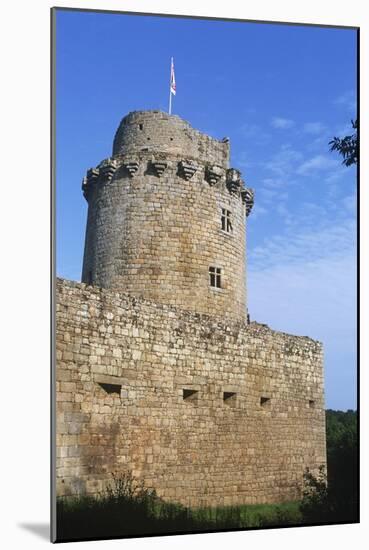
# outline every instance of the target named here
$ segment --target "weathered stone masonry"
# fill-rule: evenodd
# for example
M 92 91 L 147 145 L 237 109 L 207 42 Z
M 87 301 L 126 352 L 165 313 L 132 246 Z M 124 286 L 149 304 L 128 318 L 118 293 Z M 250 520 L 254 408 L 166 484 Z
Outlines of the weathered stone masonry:
M 264 325 L 246 322 L 245 261 L 245 220 L 253 201 L 253 191 L 244 188 L 239 171 L 229 168 L 229 143 L 201 135 L 179 118 L 156 112 L 137 112 L 124 118 L 114 140 L 113 157 L 88 172 L 82 186 L 89 205 L 82 284 L 57 279 L 56 391 L 57 407 L 57 495 L 98 494 L 114 474 L 130 471 L 165 499 L 193 506 L 289 501 L 299 496 L 304 468 L 315 469 L 326 462 L 322 349 L 320 342 L 273 331 Z M 209 282 L 209 266 L 221 267 L 221 288 L 212 288 Z M 227 233 L 222 216 L 230 216 L 232 230 Z
M 113 288 L 157 302 L 175 305 L 188 310 L 244 318 L 246 313 L 245 266 L 245 209 L 252 204 L 252 191 L 245 189 L 239 171 L 229 168 L 229 142 L 213 139 L 193 129 L 183 119 L 163 113 L 150 111 L 133 113 L 123 119 L 114 140 L 113 157 L 104 161 L 87 173 L 83 187 L 89 205 L 82 281 L 106 288 Z M 215 290 L 208 286 L 208 271 L 211 264 L 222 269 L 222 288 Z M 222 209 L 232 212 L 232 235 L 222 231 L 220 222 Z
M 323 390 L 321 345 L 311 339 L 278 333 L 256 323 L 224 322 L 219 318 L 180 311 L 174 307 L 153 304 L 111 291 L 58 280 L 57 392 L 58 424 L 58 493 L 63 494 L 78 492 L 94 493 L 100 490 L 110 473 L 130 470 L 165 498 L 193 505 L 268 502 L 295 499 L 305 466 L 315 468 L 325 462 Z M 102 387 L 103 383 L 114 385 L 116 392 L 110 393 Z M 186 399 L 182 398 L 184 389 L 198 392 Z M 225 392 L 235 393 L 224 401 Z M 262 397 L 270 400 L 261 405 Z

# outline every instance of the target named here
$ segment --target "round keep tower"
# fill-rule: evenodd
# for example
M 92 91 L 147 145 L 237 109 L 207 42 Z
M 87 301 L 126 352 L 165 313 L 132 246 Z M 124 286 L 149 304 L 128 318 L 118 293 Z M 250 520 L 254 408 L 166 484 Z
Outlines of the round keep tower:
M 82 278 L 83 282 L 105 288 L 109 288 L 160 303 L 174 305 L 180 308 L 197 312 L 243 319 L 246 315 L 246 243 L 245 222 L 253 203 L 253 191 L 244 187 L 240 172 L 229 167 L 229 139 L 218 141 L 194 129 L 180 117 L 159 111 L 139 111 L 130 113 L 122 119 L 114 139 L 112 156 L 88 171 L 82 185 L 83 192 L 88 202 L 88 212 Z

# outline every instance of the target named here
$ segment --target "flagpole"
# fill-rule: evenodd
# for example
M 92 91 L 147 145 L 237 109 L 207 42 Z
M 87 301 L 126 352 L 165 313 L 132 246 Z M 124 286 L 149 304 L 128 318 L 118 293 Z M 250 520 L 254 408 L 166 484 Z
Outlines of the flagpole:
M 172 94 L 171 87 L 172 71 L 173 61 L 173 57 L 171 58 L 170 73 L 170 78 L 169 95 L 169 115 L 171 115 L 172 103 Z

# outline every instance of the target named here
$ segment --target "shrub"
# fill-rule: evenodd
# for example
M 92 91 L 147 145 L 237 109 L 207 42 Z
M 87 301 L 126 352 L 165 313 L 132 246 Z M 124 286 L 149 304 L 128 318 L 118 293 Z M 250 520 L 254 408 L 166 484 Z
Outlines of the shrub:
M 322 523 L 329 522 L 330 513 L 329 506 L 327 482 L 327 478 L 324 465 L 320 466 L 318 475 L 316 476 L 307 468 L 304 474 L 304 479 L 303 498 L 301 502 L 300 509 L 305 523 Z

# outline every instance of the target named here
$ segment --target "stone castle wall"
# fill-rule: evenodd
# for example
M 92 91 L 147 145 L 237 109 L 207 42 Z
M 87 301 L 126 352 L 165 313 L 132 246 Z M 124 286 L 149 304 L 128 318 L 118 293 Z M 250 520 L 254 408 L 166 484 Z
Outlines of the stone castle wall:
M 57 495 L 94 494 L 101 491 L 113 473 L 130 471 L 165 499 L 195 506 L 288 501 L 298 497 L 304 468 L 314 469 L 325 462 L 325 424 L 321 344 L 306 337 L 298 337 L 276 332 L 263 325 L 182 311 L 176 307 L 151 303 L 125 294 L 58 279 L 57 284 L 57 332 L 56 343 L 57 365 Z
M 239 171 L 229 168 L 229 142 L 215 140 L 199 132 L 178 117 L 159 112 L 133 112 L 122 120 L 115 137 L 112 158 L 105 160 L 96 168 L 89 171 L 84 182 L 84 192 L 89 204 L 82 281 L 106 288 L 110 288 L 160 303 L 176 305 L 181 308 L 198 312 L 242 318 L 246 316 L 246 234 L 245 229 L 251 191 L 245 190 Z M 221 288 L 212 288 L 209 284 L 209 267 L 219 268 L 221 272 Z M 227 232 L 222 227 L 222 214 L 225 210 L 230 214 L 231 230 Z

